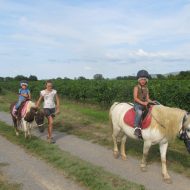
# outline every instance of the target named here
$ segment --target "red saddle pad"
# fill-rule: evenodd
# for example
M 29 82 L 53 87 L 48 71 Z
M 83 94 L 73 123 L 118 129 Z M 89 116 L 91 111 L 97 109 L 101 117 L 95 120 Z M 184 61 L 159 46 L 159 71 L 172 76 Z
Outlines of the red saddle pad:
M 134 127 L 135 116 L 135 112 L 134 108 L 132 108 L 126 112 L 125 115 L 123 119 L 126 124 L 132 127 Z M 154 106 L 150 107 L 148 114 L 146 116 L 142 122 L 142 129 L 144 129 L 148 128 L 151 122 L 151 117 L 152 119 L 150 112 L 151 114 L 152 108 Z
M 27 106 L 29 102 L 30 101 L 26 101 L 21 109 L 22 109 L 21 112 L 21 117 L 25 117 L 23 116 L 25 115 L 27 110 Z M 12 114 L 14 117 L 18 117 L 15 115 L 16 110 L 17 111 L 15 107 L 15 104 L 12 110 Z

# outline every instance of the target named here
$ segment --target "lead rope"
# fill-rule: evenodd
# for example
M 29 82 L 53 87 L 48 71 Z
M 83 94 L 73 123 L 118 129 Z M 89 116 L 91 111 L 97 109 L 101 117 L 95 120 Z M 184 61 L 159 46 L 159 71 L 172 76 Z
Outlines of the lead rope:
M 165 126 L 158 121 L 152 113 L 151 111 L 151 114 L 154 119 L 161 127 L 166 128 Z

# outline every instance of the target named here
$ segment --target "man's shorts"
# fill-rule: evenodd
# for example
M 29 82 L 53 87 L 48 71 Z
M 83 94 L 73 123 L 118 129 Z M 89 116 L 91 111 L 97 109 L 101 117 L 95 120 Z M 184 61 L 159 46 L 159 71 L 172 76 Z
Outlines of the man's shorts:
M 44 113 L 46 117 L 53 116 L 51 117 L 55 117 L 55 108 L 44 108 Z

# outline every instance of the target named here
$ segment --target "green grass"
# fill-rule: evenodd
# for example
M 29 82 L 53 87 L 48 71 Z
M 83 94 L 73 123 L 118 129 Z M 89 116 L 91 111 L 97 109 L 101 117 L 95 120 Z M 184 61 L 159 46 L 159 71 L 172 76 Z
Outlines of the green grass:
M 109 125 L 108 116 L 108 110 L 103 109 L 96 105 L 86 104 L 63 99 L 65 100 L 61 100 L 61 115 L 56 116 L 54 124 L 56 129 L 62 132 L 65 132 L 69 134 L 73 134 L 79 137 L 107 147 L 111 149 L 113 148 L 113 144 L 111 136 L 111 129 Z M 169 144 L 167 155 L 168 164 L 169 168 L 179 173 L 181 173 L 189 177 L 190 177 L 190 157 L 187 151 L 183 142 L 177 139 L 174 142 Z M 127 138 L 126 149 L 127 154 L 140 158 L 142 157 L 143 144 L 142 141 L 138 141 Z M 160 155 L 158 145 L 154 145 L 151 149 L 149 153 L 149 157 L 148 158 L 149 162 L 160 162 Z M 10 94 L 6 95 L 8 101 Z M 1 98 L 4 99 L 4 96 Z
M 57 145 L 51 145 L 44 141 L 34 137 L 30 140 L 25 140 L 23 135 L 16 137 L 14 132 L 12 128 L 0 121 L 0 134 L 8 139 L 8 140 L 21 146 L 29 152 L 43 159 L 59 170 L 63 171 L 66 176 L 71 178 L 86 187 L 90 190 L 98 190 L 102 189 L 107 190 L 128 190 L 126 189 L 133 190 L 141 190 L 145 189 L 144 186 L 136 184 L 120 178 L 120 177 L 105 171 L 100 167 L 95 166 L 72 155 L 67 152 L 60 150 Z
M 89 108 L 89 104 L 85 104 L 87 105 L 80 103 L 73 102 L 71 101 L 65 100 L 63 101 L 64 105 L 64 108 L 68 110 L 75 110 L 75 111 L 80 113 L 81 114 L 86 116 L 94 122 L 101 122 L 106 123 L 108 120 L 108 111 L 106 110 L 101 110 L 103 109 L 98 106 L 92 105 L 91 104 Z
M 0 108 L 0 112 L 1 111 L 9 112 L 10 104 L 13 102 L 17 101 L 17 95 L 11 92 L 4 90 L 3 89 L 3 94 L 0 95 L 0 106 L 1 104 Z

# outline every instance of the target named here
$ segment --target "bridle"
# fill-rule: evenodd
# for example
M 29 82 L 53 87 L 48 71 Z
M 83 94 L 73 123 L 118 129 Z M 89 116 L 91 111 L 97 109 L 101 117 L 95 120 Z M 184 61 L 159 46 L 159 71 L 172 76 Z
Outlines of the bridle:
M 39 128 L 40 127 L 41 127 L 45 125 L 45 123 L 41 124 L 37 124 Z M 37 122 L 36 121 L 36 123 L 37 123 Z
M 43 124 L 38 124 L 38 122 L 36 120 L 36 112 L 34 118 L 36 123 L 38 127 L 41 127 L 45 125 L 45 122 L 41 123 Z
M 189 138 L 187 134 L 187 132 L 184 125 L 186 121 L 186 118 L 187 114 L 185 114 L 185 116 L 183 118 L 182 122 L 182 126 L 179 132 L 179 138 L 180 140 L 184 140 L 188 138 Z
M 182 127 L 179 132 L 179 139 L 184 141 L 184 142 L 189 153 L 190 153 L 190 138 L 187 133 L 187 130 L 190 130 L 188 129 L 186 129 L 184 125 L 186 121 L 186 116 L 189 114 L 187 113 L 186 113 L 183 119 L 182 123 Z

